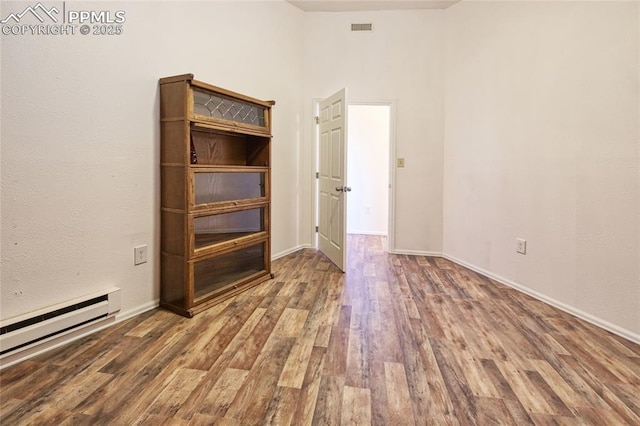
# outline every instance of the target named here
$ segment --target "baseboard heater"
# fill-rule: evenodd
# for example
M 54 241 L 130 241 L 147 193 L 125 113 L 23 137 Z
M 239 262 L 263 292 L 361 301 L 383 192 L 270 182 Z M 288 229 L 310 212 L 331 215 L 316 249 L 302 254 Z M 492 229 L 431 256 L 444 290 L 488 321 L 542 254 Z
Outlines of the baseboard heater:
M 30 345 L 50 339 L 54 337 L 108 317 L 120 310 L 120 288 L 111 288 L 107 290 L 82 297 L 0 322 L 0 356 L 7 354 Z

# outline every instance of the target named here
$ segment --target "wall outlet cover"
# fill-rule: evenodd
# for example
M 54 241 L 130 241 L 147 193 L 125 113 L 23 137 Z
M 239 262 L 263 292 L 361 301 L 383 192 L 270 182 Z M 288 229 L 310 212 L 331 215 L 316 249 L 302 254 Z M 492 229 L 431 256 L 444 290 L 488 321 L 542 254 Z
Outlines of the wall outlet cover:
M 147 262 L 147 245 L 142 245 L 144 246 L 140 246 L 134 247 L 134 265 L 139 265 Z

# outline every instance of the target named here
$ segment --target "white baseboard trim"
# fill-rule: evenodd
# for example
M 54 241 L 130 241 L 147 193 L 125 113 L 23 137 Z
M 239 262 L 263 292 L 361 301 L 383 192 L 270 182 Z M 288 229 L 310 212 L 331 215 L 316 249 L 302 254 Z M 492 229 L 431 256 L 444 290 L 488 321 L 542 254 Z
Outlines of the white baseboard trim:
M 156 301 L 149 302 L 129 310 L 116 315 L 116 323 L 121 322 L 138 315 L 156 308 L 159 307 L 159 300 L 154 300 Z
M 275 260 L 285 256 L 296 252 L 302 249 L 308 248 L 312 248 L 312 246 L 308 244 L 301 244 L 303 245 L 298 245 L 294 247 L 280 252 L 272 255 L 272 260 Z
M 388 252 L 392 254 L 403 255 L 413 255 L 420 256 L 439 257 L 443 257 L 442 253 L 440 252 L 425 251 L 417 250 L 396 249 Z
M 590 314 L 579 309 L 534 290 L 469 263 L 450 255 L 442 254 L 442 257 L 476 272 L 482 275 L 521 292 L 579 318 L 635 343 L 640 344 L 640 334 L 638 334 Z
M 155 308 L 159 306 L 159 301 L 154 301 L 143 305 L 90 324 L 73 330 L 66 333 L 62 333 L 52 338 L 38 342 L 20 349 L 13 353 L 8 353 L 0 359 L 0 370 L 29 359 L 87 336 L 112 326 L 140 314 Z
M 351 230 L 347 231 L 347 234 L 354 235 L 364 235 L 383 236 L 387 236 L 387 232 L 377 231 L 364 231 Z

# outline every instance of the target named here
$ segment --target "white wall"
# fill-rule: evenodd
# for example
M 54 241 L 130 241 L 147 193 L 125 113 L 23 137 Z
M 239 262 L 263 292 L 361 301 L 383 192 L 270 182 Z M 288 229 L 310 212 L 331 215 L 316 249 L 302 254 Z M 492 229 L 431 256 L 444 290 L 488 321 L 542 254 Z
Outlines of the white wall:
M 346 85 L 351 100 L 362 102 L 376 100 L 396 100 L 396 155 L 407 159 L 405 168 L 396 170 L 395 244 L 398 251 L 441 252 L 442 228 L 443 82 L 443 11 L 413 10 L 405 11 L 326 13 L 307 13 L 304 17 L 305 41 L 304 69 L 306 102 L 303 119 L 304 143 L 300 158 L 303 201 L 305 208 L 301 217 L 301 241 L 310 244 L 312 240 L 313 213 L 312 184 L 313 169 L 311 163 L 313 144 L 311 119 L 313 98 L 325 98 Z M 350 32 L 351 23 L 373 22 L 374 32 Z
M 619 2 L 461 3 L 445 11 L 305 13 L 283 2 L 95 2 L 82 7 L 126 11 L 125 34 L 115 37 L 1 36 L 0 249 L 0 318 L 4 319 L 114 285 L 122 288 L 124 314 L 151 306 L 158 300 L 159 174 L 158 77 L 193 71 L 198 79 L 260 98 L 275 99 L 273 158 L 273 254 L 282 253 L 313 241 L 311 101 L 348 85 L 352 100 L 397 100 L 397 156 L 407 158 L 406 168 L 396 170 L 396 245 L 399 250 L 441 252 L 634 334 L 640 333 L 640 176 L 639 165 L 638 4 Z M 132 246 L 149 243 L 150 263 L 133 267 Z M 351 22 L 374 22 L 374 33 L 350 33 Z M 513 249 L 516 236 L 528 239 L 528 255 L 517 255 Z M 2 2 L 2 15 L 25 6 Z M 443 131 L 446 135 L 443 184 Z
M 83 9 L 125 10 L 127 19 L 121 36 L 2 36 L 1 101 L 2 106 L 1 213 L 1 319 L 8 318 L 112 286 L 122 287 L 122 313 L 130 313 L 153 305 L 159 297 L 159 169 L 158 78 L 192 71 L 199 80 L 257 97 L 277 100 L 274 111 L 272 248 L 275 255 L 298 244 L 296 232 L 290 231 L 298 219 L 297 177 L 299 136 L 298 129 L 302 105 L 302 40 L 291 34 L 302 34 L 302 11 L 284 2 L 102 2 L 82 4 Z M 149 244 L 149 263 L 133 267 L 133 246 Z M 20 12 L 26 5 L 3 2 L 1 13 Z
M 387 235 L 389 202 L 389 157 L 390 105 L 348 105 L 348 154 L 347 183 L 352 189 L 348 196 L 347 232 L 353 234 Z
M 639 209 L 639 185 L 638 2 L 461 2 L 446 11 L 446 69 L 444 203 L 444 252 L 452 257 L 503 278 L 589 317 L 638 338 L 640 332 Z M 516 237 L 528 240 L 528 251 L 525 256 L 515 253 Z

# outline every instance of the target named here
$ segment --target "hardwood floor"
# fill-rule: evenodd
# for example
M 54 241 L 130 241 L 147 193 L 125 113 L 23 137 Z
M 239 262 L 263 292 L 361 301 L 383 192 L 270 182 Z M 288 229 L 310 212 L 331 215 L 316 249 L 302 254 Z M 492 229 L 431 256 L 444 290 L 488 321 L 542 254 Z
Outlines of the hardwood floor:
M 381 237 L 350 236 L 349 270 L 343 275 L 314 250 L 302 250 L 272 263 L 276 277 L 189 320 L 161 309 L 149 312 L 51 352 L 0 372 L 0 423 L 4 425 L 53 424 L 285 425 L 425 425 L 512 424 L 640 425 L 640 346 L 632 343 L 441 258 L 384 254 Z

